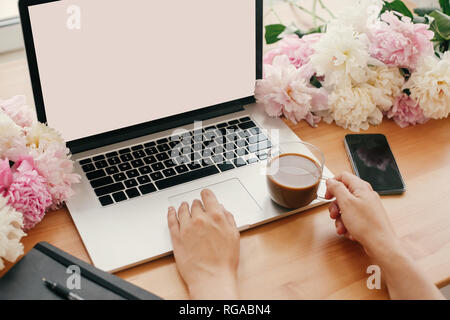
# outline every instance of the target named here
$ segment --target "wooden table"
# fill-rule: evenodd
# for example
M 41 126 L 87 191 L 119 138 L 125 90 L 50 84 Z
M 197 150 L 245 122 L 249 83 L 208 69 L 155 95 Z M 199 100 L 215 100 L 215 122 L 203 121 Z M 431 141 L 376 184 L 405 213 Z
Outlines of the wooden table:
M 329 217 L 327 207 L 323 206 L 242 233 L 239 278 L 241 297 L 247 299 L 378 299 L 389 298 L 385 286 L 380 290 L 369 290 L 366 286 L 366 268 L 372 263 L 359 245 L 335 234 L 334 223 Z M 440 287 L 450 284 L 450 118 L 444 120 L 430 121 L 423 125 L 401 129 L 392 121 L 384 120 L 382 125 L 370 128 L 367 133 L 382 133 L 387 136 L 407 186 L 407 192 L 400 196 L 386 196 L 382 198 L 394 227 L 411 256 L 422 266 L 429 277 Z M 179 276 L 172 255 L 117 273 L 118 276 L 167 299 L 188 299 L 186 288 Z M 91 262 L 67 210 L 63 209 L 48 213 L 43 221 L 34 228 L 23 241 L 27 253 L 38 241 L 46 241 L 85 261 Z M 351 169 L 343 144 L 344 135 L 350 132 L 339 127 L 322 123 L 315 130 L 303 122 L 297 125 L 288 124 L 300 138 L 316 145 L 324 151 L 328 167 L 335 173 Z M 22 51 L 3 59 L 0 65 L 0 98 L 6 98 L 16 94 L 25 93 L 31 102 L 32 98 L 25 56 Z M 0 275 L 10 268 L 8 263 L 6 268 Z

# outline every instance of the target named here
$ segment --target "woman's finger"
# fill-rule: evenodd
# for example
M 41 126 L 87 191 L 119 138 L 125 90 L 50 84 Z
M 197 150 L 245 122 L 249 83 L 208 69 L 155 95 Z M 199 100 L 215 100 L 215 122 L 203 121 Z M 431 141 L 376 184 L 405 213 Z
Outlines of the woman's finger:
M 183 202 L 180 206 L 178 210 L 178 219 L 180 227 L 181 230 L 188 222 L 189 224 L 190 217 L 189 206 L 187 202 Z
M 340 217 L 340 210 L 336 200 L 329 204 L 329 208 L 330 216 L 332 219 L 338 219 L 336 218 Z

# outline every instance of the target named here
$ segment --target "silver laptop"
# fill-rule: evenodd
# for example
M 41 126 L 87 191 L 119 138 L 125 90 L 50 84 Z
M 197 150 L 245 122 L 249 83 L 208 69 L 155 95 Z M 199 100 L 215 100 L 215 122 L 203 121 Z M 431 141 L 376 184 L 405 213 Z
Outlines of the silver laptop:
M 113 272 L 169 254 L 172 249 L 166 218 L 168 206 L 199 198 L 201 189 L 209 188 L 235 217 L 241 231 L 323 203 L 317 200 L 304 208 L 291 212 L 274 204 L 268 194 L 263 170 L 270 147 L 280 142 L 300 140 L 280 119 L 268 118 L 261 107 L 254 103 L 255 80 L 262 77 L 262 0 L 184 0 L 162 1 L 130 0 L 73 0 L 69 1 L 23 0 L 19 5 L 38 119 L 61 132 L 73 154 L 76 172 L 82 176 L 81 183 L 75 186 L 75 196 L 66 203 L 85 246 L 95 266 Z M 323 194 L 326 189 L 321 185 L 318 193 Z M 332 176 L 325 167 L 325 176 Z

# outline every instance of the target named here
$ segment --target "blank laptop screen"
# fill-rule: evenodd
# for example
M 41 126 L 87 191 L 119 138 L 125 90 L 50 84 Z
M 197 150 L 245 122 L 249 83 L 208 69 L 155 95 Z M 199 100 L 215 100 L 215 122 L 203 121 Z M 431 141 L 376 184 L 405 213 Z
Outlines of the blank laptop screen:
M 46 115 L 48 124 L 61 132 L 66 141 L 70 141 L 198 109 L 246 97 L 253 96 L 256 73 L 255 16 L 255 0 L 249 0 L 114 0 L 65 0 L 30 6 L 29 12 Z

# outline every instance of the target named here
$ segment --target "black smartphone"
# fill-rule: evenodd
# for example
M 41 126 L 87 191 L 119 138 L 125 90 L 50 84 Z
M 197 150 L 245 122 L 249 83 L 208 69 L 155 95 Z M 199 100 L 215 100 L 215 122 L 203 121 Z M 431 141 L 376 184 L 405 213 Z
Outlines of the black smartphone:
M 374 190 L 380 194 L 396 194 L 403 193 L 406 189 L 405 185 L 394 157 L 387 140 L 385 136 L 381 134 L 349 134 L 345 136 L 345 146 L 355 174 L 365 181 L 369 182 Z

